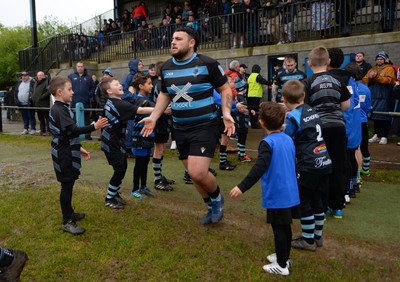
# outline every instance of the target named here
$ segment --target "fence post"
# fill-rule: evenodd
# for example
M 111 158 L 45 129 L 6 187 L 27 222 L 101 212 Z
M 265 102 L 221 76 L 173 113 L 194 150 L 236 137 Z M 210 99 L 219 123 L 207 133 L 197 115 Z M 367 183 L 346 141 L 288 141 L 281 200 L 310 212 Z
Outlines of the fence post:
M 80 127 L 86 126 L 85 125 L 84 111 L 84 107 L 83 103 L 80 102 L 76 104 L 75 108 L 75 112 L 77 124 Z M 84 140 L 85 138 L 85 134 L 81 134 L 80 136 L 80 140 Z
M 0 132 L 3 132 L 2 118 L 2 114 L 3 108 L 1 107 L 2 105 L 2 103 L 0 103 Z

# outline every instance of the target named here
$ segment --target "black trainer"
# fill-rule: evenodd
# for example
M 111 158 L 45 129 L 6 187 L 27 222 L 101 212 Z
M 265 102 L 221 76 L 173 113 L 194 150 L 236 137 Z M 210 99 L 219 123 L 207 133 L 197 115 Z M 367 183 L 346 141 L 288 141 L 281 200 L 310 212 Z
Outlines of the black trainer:
M 186 185 L 187 184 L 193 184 L 192 180 L 188 172 L 186 171 L 185 171 L 183 179 Z
M 166 183 L 161 180 L 159 181 L 154 184 L 154 188 L 157 190 L 164 191 L 173 191 L 173 188 Z
M 222 170 L 234 170 L 236 166 L 231 165 L 230 162 L 226 161 L 224 162 L 219 164 L 219 169 Z
M 72 219 L 70 219 L 67 223 L 62 225 L 62 229 L 65 231 L 75 235 L 79 235 L 84 233 L 85 231 L 86 230 L 82 227 L 78 226 L 74 220 Z
M 164 184 L 171 185 L 175 184 L 175 181 L 171 179 L 168 179 L 164 176 L 163 175 L 161 180 Z
M 10 265 L 4 267 L 0 267 L 0 281 L 10 282 L 19 281 L 20 281 L 19 278 L 28 258 L 27 254 L 25 252 L 17 250 L 10 249 L 9 251 L 13 254 L 13 259 Z
M 105 206 L 107 206 L 114 209 L 123 209 L 124 207 L 121 203 L 117 201 L 118 200 L 114 198 L 110 199 L 106 198 L 105 201 Z
M 116 201 L 117 199 L 117 202 L 123 205 L 126 205 L 127 201 L 122 198 L 119 192 L 118 191 L 114 198 Z

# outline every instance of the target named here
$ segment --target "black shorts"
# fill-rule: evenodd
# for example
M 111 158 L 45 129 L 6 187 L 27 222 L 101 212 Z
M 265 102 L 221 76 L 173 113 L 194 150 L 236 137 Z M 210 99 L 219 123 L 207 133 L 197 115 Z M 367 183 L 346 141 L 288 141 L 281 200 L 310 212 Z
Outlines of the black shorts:
M 285 224 L 291 224 L 293 218 L 298 219 L 300 218 L 300 210 L 299 205 L 290 208 L 276 209 L 267 209 L 267 214 L 266 219 L 267 217 L 267 223 L 272 224 L 280 224 L 278 225 Z
M 219 137 L 218 124 L 216 120 L 213 122 L 211 122 L 206 125 L 202 125 L 191 127 L 186 130 L 176 129 L 175 132 L 175 137 L 179 154 L 179 159 L 183 160 L 187 159 L 189 155 L 194 156 L 201 156 L 206 157 L 213 158 L 215 150 Z
M 122 152 L 123 151 L 114 151 L 114 150 L 110 152 L 104 152 L 109 164 L 110 165 L 114 168 L 122 167 L 126 166 L 127 158 L 127 154 Z
M 154 142 L 157 143 L 164 143 L 168 142 L 169 136 L 169 128 L 168 121 L 169 117 L 165 115 L 163 115 L 158 119 L 154 132 Z
M 318 174 L 306 172 L 298 172 L 298 185 L 300 190 L 306 189 L 307 190 L 326 192 L 328 190 L 330 174 L 323 174 L 325 173 Z

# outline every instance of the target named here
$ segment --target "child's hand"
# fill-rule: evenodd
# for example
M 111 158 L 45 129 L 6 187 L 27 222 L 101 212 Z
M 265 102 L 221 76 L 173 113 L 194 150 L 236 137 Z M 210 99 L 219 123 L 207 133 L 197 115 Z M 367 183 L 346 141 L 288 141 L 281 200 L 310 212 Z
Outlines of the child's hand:
M 165 108 L 164 114 L 170 115 L 172 112 L 171 106 L 170 103 L 166 109 Z
M 251 113 L 254 117 L 256 114 L 255 110 L 251 110 Z
M 104 118 L 100 116 L 99 117 L 97 121 L 94 125 L 94 126 L 96 130 L 98 129 L 105 128 L 103 127 L 107 126 L 108 122 L 108 119 L 104 117 Z
M 84 160 L 89 160 L 90 158 L 90 152 L 89 152 L 82 147 L 80 148 L 81 156 L 82 156 Z
M 240 187 L 235 186 L 230 192 L 230 196 L 233 198 L 235 198 L 243 194 L 239 188 Z

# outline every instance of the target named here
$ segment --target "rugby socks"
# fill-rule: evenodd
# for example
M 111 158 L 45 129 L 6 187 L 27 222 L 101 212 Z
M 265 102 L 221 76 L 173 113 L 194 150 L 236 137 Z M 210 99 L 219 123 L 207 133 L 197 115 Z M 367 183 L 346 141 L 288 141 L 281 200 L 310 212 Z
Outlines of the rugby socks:
M 370 165 L 370 157 L 363 157 L 363 161 L 362 166 L 363 171 L 369 171 Z
M 208 198 L 203 198 L 204 203 L 207 205 L 208 205 L 209 208 L 211 208 L 211 204 L 212 202 L 210 197 L 206 197 Z
M 301 217 L 302 235 L 305 241 L 310 244 L 314 244 L 315 223 L 315 220 L 314 215 L 309 215 L 311 216 Z
M 154 177 L 154 182 L 157 183 L 162 180 L 162 168 L 161 170 L 162 164 L 162 159 L 154 158 L 153 159 L 153 164 L 152 162 L 154 173 L 155 179 Z
M 227 146 L 223 145 L 220 145 L 220 151 L 219 153 L 220 163 L 225 163 L 227 160 L 227 154 L 226 149 L 227 151 Z
M 107 194 L 106 199 L 110 199 L 114 198 L 120 188 L 121 187 L 114 186 L 110 184 L 109 185 Z
M 14 256 L 12 252 L 10 250 L 6 249 L 0 248 L 0 267 L 5 267 L 10 266 L 13 260 Z
M 210 193 L 207 194 L 210 196 L 212 202 L 215 201 L 221 201 L 222 197 L 222 195 L 221 195 L 219 186 L 217 186 L 217 188 L 214 192 Z
M 314 214 L 315 223 L 314 238 L 316 240 L 322 239 L 321 238 L 322 236 L 322 232 L 324 224 L 325 214 L 323 213 L 317 213 L 319 214 Z
M 238 152 L 239 157 L 244 157 L 245 155 L 245 145 L 242 144 L 238 142 L 237 144 Z

